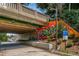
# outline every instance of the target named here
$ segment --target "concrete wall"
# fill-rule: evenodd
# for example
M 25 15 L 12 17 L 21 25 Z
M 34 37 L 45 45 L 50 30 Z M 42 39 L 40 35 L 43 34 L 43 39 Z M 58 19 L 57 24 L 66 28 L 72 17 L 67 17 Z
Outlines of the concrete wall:
M 50 43 L 46 43 L 39 41 L 28 41 L 23 43 L 26 45 L 30 45 L 31 46 L 40 48 L 48 50 L 52 50 L 53 49 L 53 45 Z
M 33 37 L 34 37 L 36 36 L 32 33 L 26 33 L 24 34 L 10 34 L 9 37 L 11 38 L 8 38 L 8 41 L 13 41 L 24 40 L 28 40 Z
M 28 33 L 26 34 L 18 34 L 16 40 L 18 37 L 18 40 L 29 40 L 30 36 L 30 34 Z

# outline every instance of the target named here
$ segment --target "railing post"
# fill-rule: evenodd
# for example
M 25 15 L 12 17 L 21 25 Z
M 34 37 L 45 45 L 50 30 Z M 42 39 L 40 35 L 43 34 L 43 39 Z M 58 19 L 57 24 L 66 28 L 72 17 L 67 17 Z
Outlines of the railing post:
M 19 12 L 22 12 L 22 6 L 19 2 L 17 5 L 18 5 L 18 8 L 17 8 Z

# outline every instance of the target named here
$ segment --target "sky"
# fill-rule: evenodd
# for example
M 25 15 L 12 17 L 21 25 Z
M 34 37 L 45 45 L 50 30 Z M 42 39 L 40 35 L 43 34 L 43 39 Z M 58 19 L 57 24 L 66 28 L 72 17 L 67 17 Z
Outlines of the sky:
M 36 3 L 32 3 L 30 4 L 28 5 L 30 6 L 26 6 L 29 8 L 37 11 L 38 12 L 42 13 L 44 12 L 40 11 L 39 7 L 38 9 Z

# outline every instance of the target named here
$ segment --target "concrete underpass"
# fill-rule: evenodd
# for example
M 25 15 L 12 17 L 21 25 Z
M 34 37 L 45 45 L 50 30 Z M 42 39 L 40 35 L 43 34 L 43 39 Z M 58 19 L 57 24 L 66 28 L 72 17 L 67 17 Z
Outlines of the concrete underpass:
M 32 39 L 34 39 L 32 38 L 36 36 L 35 31 L 35 29 L 41 26 L 43 26 L 47 25 L 47 21 L 48 17 L 47 16 L 37 12 L 35 10 L 31 10 L 27 8 L 26 9 L 23 5 L 22 7 L 22 4 L 17 3 L 13 4 L 15 3 L 12 4 L 6 3 L 1 4 L 0 2 L 0 33 L 11 33 L 16 34 L 12 37 L 7 39 L 9 39 L 9 41 L 7 42 L 0 42 L 0 55 L 9 56 L 26 56 L 24 55 L 29 56 L 38 56 L 36 55 L 41 56 L 39 55 L 44 56 L 42 55 L 47 56 L 57 55 L 55 54 L 49 53 L 48 51 L 41 49 L 30 46 L 26 45 L 28 44 L 22 44 L 23 42 L 18 40 L 23 40 L 24 42 L 25 43 L 26 43 L 27 40 L 27 43 L 30 38 Z

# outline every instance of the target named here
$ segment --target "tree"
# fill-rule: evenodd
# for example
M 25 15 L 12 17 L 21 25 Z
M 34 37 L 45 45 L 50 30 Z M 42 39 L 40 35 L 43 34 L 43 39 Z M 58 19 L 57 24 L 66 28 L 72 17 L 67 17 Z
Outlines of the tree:
M 63 20 L 76 30 L 79 31 L 79 26 L 78 28 L 79 22 L 79 10 L 72 10 L 70 11 L 66 10 L 62 13 L 61 17 Z
M 55 10 L 51 9 L 53 8 L 56 8 L 57 7 L 59 15 L 60 16 L 61 16 L 63 11 L 66 10 L 70 9 L 69 8 L 69 3 L 37 3 L 38 8 L 40 8 L 42 10 L 46 10 L 46 14 L 47 14 L 51 16 L 55 14 L 56 13 Z M 77 3 L 71 3 L 71 7 L 70 5 L 71 10 L 75 10 L 79 9 L 79 5 L 78 7 L 79 4 Z
M 47 11 L 44 13 L 52 17 L 54 14 L 55 16 L 56 10 L 55 9 L 57 8 L 59 16 L 60 14 L 61 16 L 64 4 L 58 3 L 37 3 L 37 7 L 41 9 L 39 10 Z

